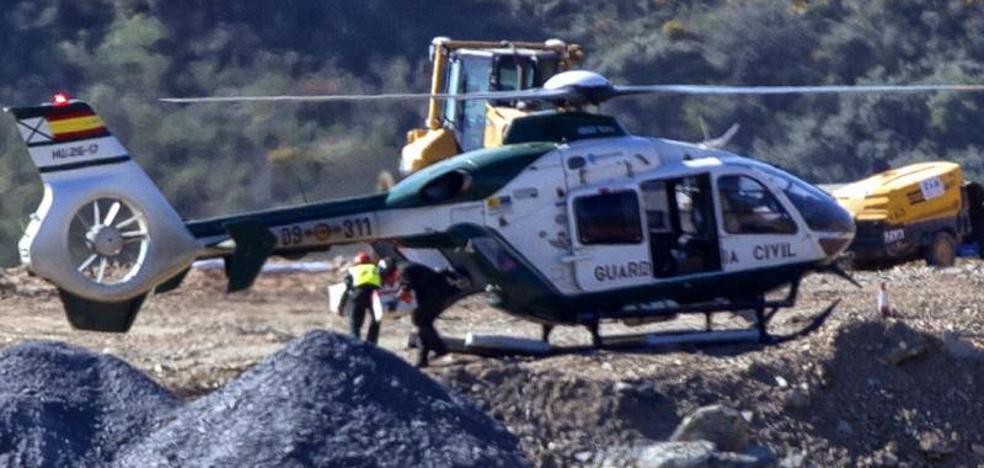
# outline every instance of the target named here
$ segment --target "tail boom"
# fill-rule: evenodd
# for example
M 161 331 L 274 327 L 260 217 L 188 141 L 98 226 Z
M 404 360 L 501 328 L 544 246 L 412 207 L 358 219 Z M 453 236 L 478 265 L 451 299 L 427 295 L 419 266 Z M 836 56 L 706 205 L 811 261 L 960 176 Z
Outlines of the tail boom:
M 222 246 L 230 237 L 227 226 L 231 223 L 236 223 L 248 220 L 260 223 L 267 228 L 276 240 L 272 253 L 281 254 L 326 250 L 333 245 L 377 240 L 381 233 L 377 212 L 386 208 L 386 194 L 377 194 L 363 197 L 336 200 L 313 204 L 275 209 L 189 222 L 187 226 L 188 230 L 205 245 L 213 248 L 213 252 L 222 255 Z

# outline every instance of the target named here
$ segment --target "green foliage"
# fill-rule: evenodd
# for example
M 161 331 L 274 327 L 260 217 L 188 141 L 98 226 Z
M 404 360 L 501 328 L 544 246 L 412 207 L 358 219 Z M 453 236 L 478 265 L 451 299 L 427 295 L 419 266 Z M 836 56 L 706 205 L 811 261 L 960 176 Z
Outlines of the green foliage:
M 157 102 L 162 96 L 309 93 L 366 93 L 428 90 L 430 75 L 425 49 L 432 37 L 543 40 L 553 36 L 582 44 L 588 52 L 587 66 L 620 83 L 824 84 L 982 82 L 984 70 L 984 14 L 974 0 L 698 0 L 614 0 L 603 2 L 560 0 L 439 0 L 424 2 L 309 0 L 274 2 L 127 0 L 8 0 L 0 14 L 3 83 L 0 98 L 6 104 L 28 104 L 45 100 L 54 90 L 66 90 L 91 102 L 183 215 L 190 218 L 373 190 L 379 169 L 394 169 L 406 131 L 422 122 L 423 104 L 276 104 L 176 106 Z M 972 179 L 984 177 L 984 126 L 979 125 L 984 96 L 944 94 L 738 98 L 676 97 L 615 101 L 602 110 L 617 113 L 635 133 L 693 141 L 701 138 L 701 120 L 713 134 L 738 121 L 743 126 L 730 149 L 779 164 L 816 182 L 852 180 L 866 175 L 878 161 L 900 164 L 916 160 L 947 159 L 961 162 Z M 16 262 L 16 239 L 41 197 L 41 185 L 9 119 L 0 136 L 0 264 Z

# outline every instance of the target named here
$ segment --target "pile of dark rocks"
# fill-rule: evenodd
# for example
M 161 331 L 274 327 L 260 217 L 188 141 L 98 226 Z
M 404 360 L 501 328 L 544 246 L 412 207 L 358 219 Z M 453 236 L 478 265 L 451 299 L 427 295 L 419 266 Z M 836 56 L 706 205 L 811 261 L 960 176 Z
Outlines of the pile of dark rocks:
M 82 466 L 105 465 L 113 460 L 118 450 L 136 443 L 165 422 L 180 403 L 177 398 L 135 369 L 117 358 L 56 342 L 28 342 L 1 350 L 0 355 L 0 466 Z
M 329 332 L 314 331 L 294 341 L 218 391 L 185 405 L 139 372 L 118 359 L 58 343 L 30 342 L 0 351 L 0 465 L 39 466 L 118 465 L 135 466 L 527 466 L 514 436 L 470 402 L 452 393 L 399 358 L 376 347 Z

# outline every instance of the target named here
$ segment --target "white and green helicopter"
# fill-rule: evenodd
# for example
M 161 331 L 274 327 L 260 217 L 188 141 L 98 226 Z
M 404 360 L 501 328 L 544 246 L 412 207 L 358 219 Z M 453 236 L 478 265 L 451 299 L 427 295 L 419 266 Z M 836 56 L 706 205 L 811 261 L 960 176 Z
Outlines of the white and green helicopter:
M 19 243 L 20 257 L 30 271 L 56 284 L 71 324 L 80 329 L 126 332 L 148 294 L 177 288 L 195 259 L 224 258 L 229 292 L 250 287 L 268 256 L 292 257 L 342 244 L 366 242 L 395 254 L 412 252 L 456 276 L 461 289 L 446 304 L 472 292 L 490 291 L 499 310 L 547 325 L 581 325 L 590 328 L 596 346 L 605 343 L 597 329 L 602 321 L 659 319 L 685 313 L 707 314 L 753 309 L 756 318 L 748 330 L 707 330 L 649 337 L 649 341 L 755 341 L 774 343 L 785 338 L 767 332 L 776 310 L 793 305 L 801 278 L 814 271 L 841 273 L 832 263 L 851 242 L 855 227 L 849 214 L 824 192 L 780 169 L 706 145 L 633 136 L 612 116 L 584 112 L 586 106 L 630 95 L 746 95 L 808 93 L 982 91 L 984 86 L 969 85 L 752 87 L 685 85 L 617 86 L 594 72 L 570 71 L 553 76 L 543 88 L 436 97 L 460 100 L 519 100 L 551 103 L 555 108 L 515 119 L 506 131 L 503 147 L 467 152 L 418 171 L 382 193 L 193 221 L 183 220 L 87 103 L 62 99 L 50 104 L 10 109 L 44 184 L 44 197 Z M 429 93 L 365 96 L 274 96 L 184 99 L 179 101 L 343 101 L 433 98 Z M 765 293 L 789 286 L 787 297 L 769 301 Z M 801 333 L 816 329 L 832 310 L 831 306 Z

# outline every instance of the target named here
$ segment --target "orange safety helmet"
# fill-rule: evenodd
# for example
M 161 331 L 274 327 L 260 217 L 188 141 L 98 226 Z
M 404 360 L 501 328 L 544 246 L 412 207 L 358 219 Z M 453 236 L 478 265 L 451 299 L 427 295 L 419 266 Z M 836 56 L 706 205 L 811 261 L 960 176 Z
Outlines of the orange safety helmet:
M 372 263 L 372 259 L 369 253 L 363 251 L 359 251 L 355 257 L 355 264 L 368 264 Z

